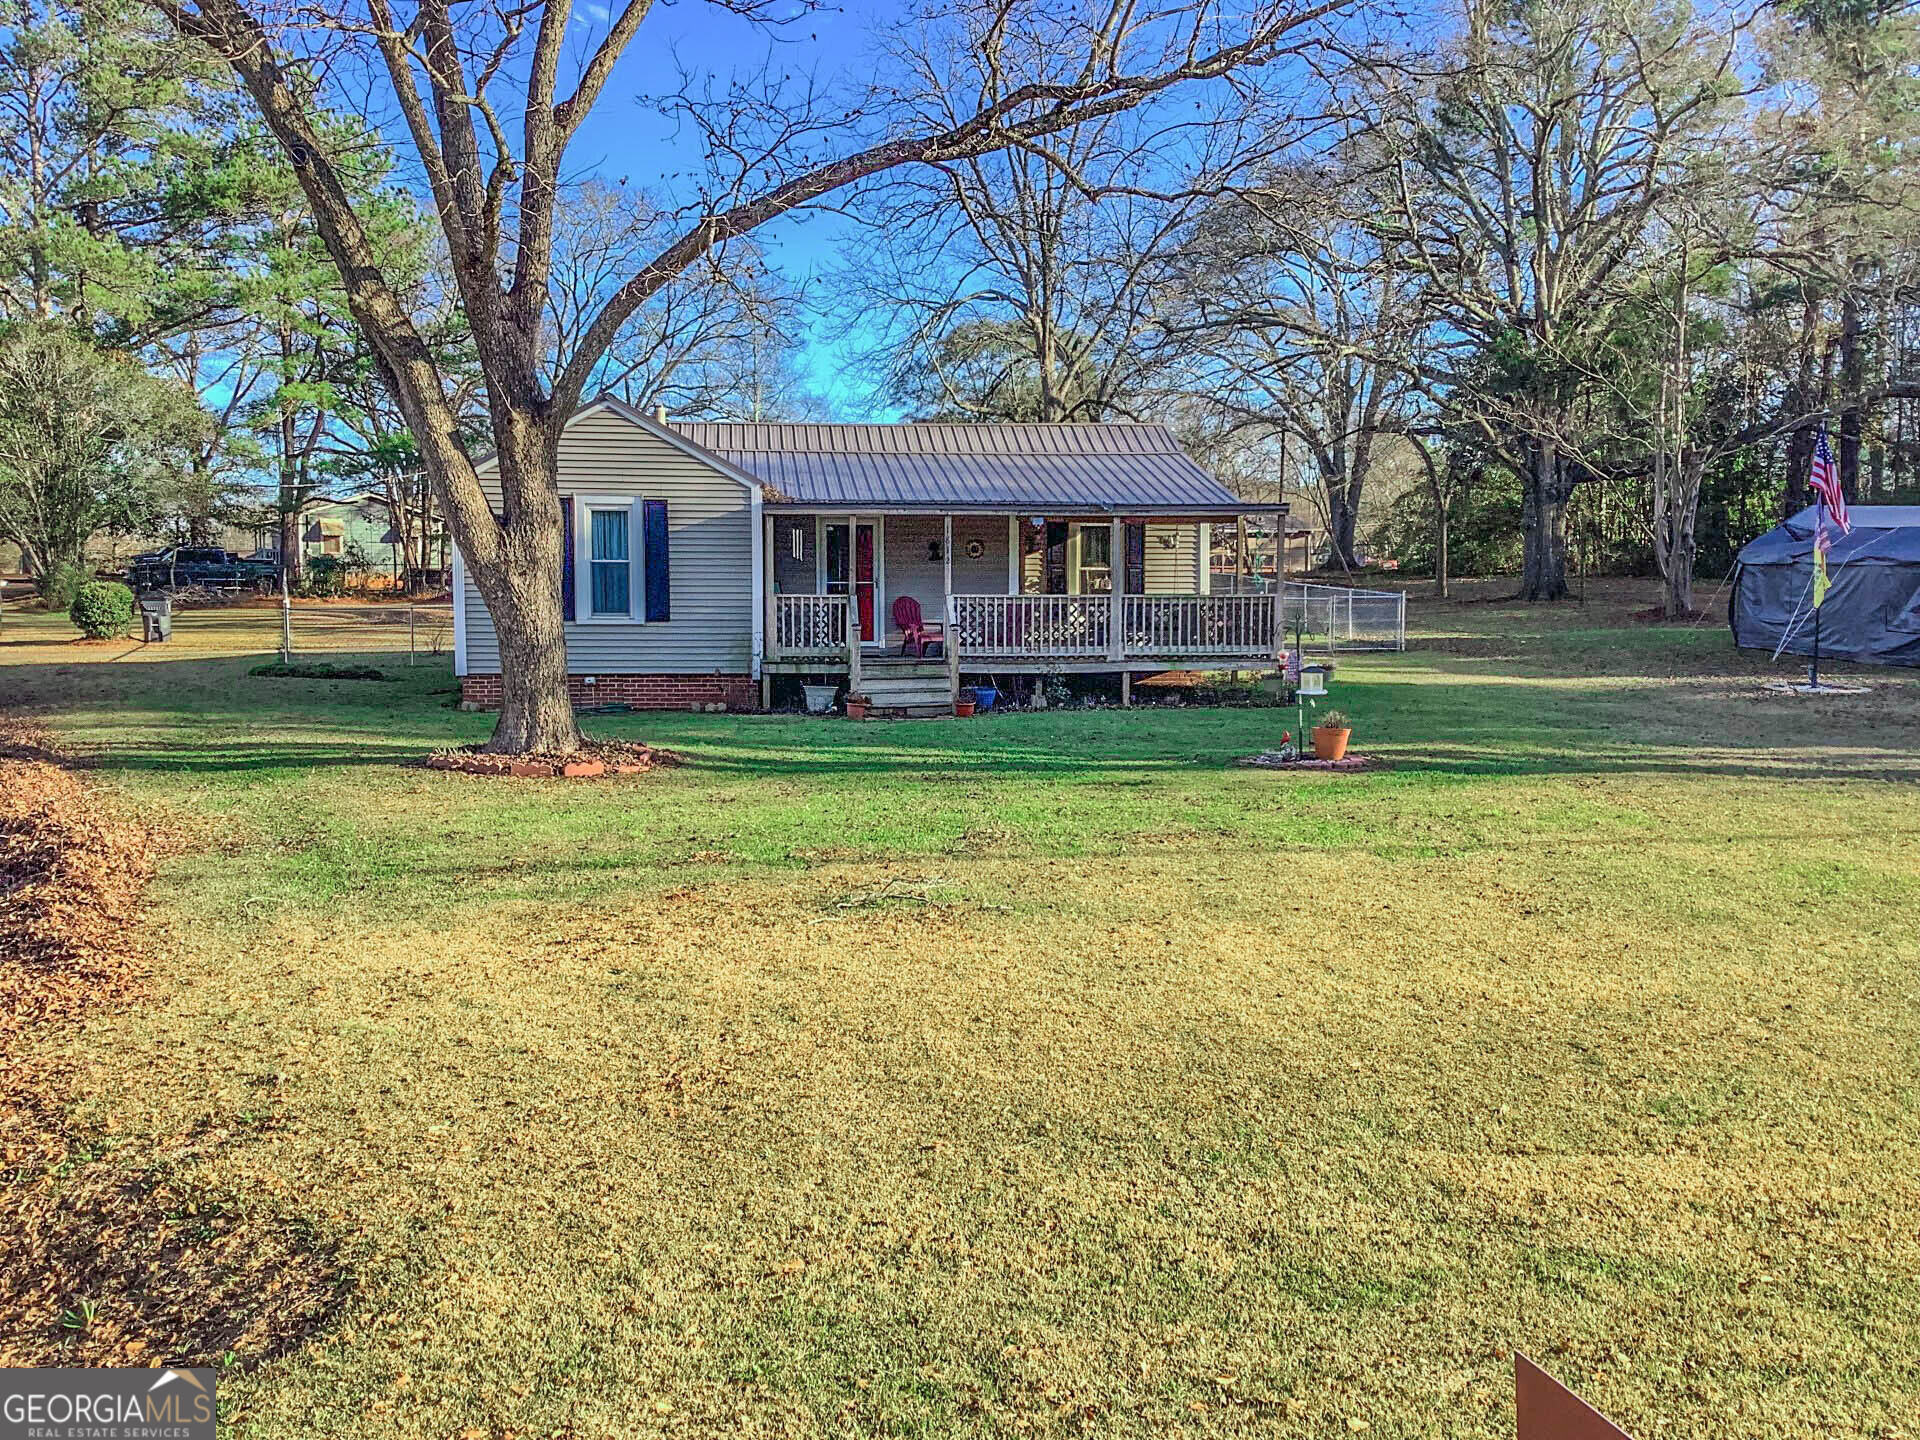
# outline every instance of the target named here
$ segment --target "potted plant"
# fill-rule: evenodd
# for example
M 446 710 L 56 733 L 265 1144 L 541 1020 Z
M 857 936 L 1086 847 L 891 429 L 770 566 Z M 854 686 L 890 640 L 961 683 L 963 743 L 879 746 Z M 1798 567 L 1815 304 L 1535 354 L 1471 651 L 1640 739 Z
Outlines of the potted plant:
M 846 702 L 846 716 L 851 719 L 863 719 L 868 716 L 871 706 L 870 698 L 863 693 L 853 692 L 848 695 Z
M 1342 710 L 1330 709 L 1320 716 L 1311 733 L 1315 758 L 1324 761 L 1339 761 L 1345 756 L 1351 732 L 1350 719 Z
M 954 708 L 955 715 L 962 718 L 970 717 L 974 714 L 978 703 L 978 695 L 975 689 L 966 686 L 957 692 Z

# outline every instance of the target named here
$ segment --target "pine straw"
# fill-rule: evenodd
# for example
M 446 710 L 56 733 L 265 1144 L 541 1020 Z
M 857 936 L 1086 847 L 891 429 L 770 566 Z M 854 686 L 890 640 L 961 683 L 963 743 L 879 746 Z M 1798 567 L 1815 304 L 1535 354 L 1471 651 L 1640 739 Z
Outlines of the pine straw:
M 433 752 L 429 759 L 510 763 L 514 761 L 558 766 L 581 761 L 600 761 L 608 767 L 609 773 L 630 774 L 680 766 L 687 762 L 679 753 L 636 741 L 587 737 L 579 749 L 571 752 L 532 752 L 520 754 L 496 754 L 488 750 L 485 742 L 443 748 Z
M 183 1176 L 178 1154 L 116 1150 L 109 1137 L 81 1134 L 71 1120 L 63 1070 L 46 1055 L 44 1043 L 142 997 L 146 965 L 128 941 L 140 892 L 153 871 L 158 837 L 150 827 L 108 809 L 48 753 L 41 734 L 0 721 L 0 1364 L 15 1366 L 255 1362 L 288 1349 L 332 1313 L 342 1289 L 337 1264 L 304 1221 L 199 1189 Z

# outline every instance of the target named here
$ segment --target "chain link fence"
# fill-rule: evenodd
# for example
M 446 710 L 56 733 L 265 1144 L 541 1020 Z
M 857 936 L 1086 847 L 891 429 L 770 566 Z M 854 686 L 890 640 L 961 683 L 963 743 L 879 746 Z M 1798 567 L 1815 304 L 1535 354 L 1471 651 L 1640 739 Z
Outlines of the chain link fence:
M 1300 634 L 1303 642 L 1334 650 L 1404 650 L 1406 646 L 1406 597 L 1404 592 L 1366 589 L 1287 581 L 1281 607 L 1287 635 Z
M 304 605 L 283 602 L 280 608 L 278 647 L 283 657 L 292 660 L 318 655 L 387 653 L 406 654 L 410 664 L 424 658 L 451 655 L 453 647 L 453 610 L 451 604 Z

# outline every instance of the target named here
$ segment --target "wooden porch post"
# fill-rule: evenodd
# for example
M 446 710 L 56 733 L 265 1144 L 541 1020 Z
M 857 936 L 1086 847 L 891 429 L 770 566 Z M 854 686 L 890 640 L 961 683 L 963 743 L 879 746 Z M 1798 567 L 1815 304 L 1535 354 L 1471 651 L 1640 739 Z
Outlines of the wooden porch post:
M 1284 544 L 1283 530 L 1276 520 L 1276 570 L 1272 601 L 1273 631 L 1273 652 L 1276 665 L 1284 668 L 1286 648 L 1284 625 L 1284 581 L 1282 572 L 1281 555 Z
M 848 656 L 849 695 L 861 693 L 862 628 L 859 608 L 859 587 L 856 554 L 860 521 L 856 515 L 848 518 L 848 550 L 847 559 L 849 580 L 846 598 L 845 627 Z M 876 615 L 876 629 L 880 628 L 881 620 Z M 877 549 L 879 539 L 876 533 L 875 541 Z M 876 566 L 880 557 L 876 555 Z
M 763 585 L 764 595 L 764 654 L 767 659 L 777 658 L 780 652 L 777 631 L 777 610 L 775 581 L 774 516 L 768 513 L 764 520 Z
M 960 680 L 958 646 L 958 633 L 955 623 L 953 572 L 953 515 L 949 512 L 943 518 L 943 538 L 942 551 L 944 567 L 943 652 L 948 674 L 950 705 L 957 705 Z
M 1124 604 L 1125 548 L 1124 523 L 1117 514 L 1110 523 L 1110 606 L 1108 658 L 1116 663 L 1124 658 Z

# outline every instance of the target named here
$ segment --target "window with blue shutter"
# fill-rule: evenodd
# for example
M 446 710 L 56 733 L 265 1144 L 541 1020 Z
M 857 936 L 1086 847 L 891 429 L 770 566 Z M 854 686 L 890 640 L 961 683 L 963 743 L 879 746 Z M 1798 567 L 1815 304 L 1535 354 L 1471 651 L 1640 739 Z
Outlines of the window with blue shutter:
M 596 616 L 623 616 L 631 613 L 631 568 L 630 511 L 624 508 L 589 508 L 589 613 Z
M 561 578 L 561 598 L 564 621 L 574 621 L 577 617 L 575 574 L 575 518 L 572 496 L 561 496 L 560 500 L 563 520 L 563 556 Z
M 671 619 L 671 593 L 667 502 L 661 500 L 646 500 L 642 502 L 644 545 L 645 621 L 665 621 Z

